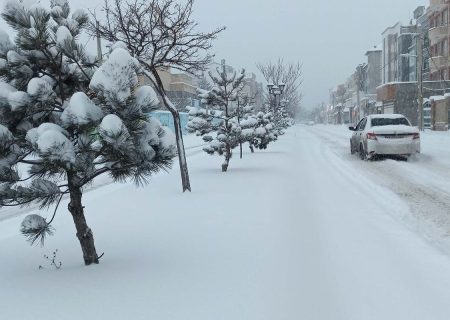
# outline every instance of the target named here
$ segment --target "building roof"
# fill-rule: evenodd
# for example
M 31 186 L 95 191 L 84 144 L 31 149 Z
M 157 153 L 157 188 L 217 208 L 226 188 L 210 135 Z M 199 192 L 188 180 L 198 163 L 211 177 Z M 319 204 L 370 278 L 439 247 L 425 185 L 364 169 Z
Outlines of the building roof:
M 372 52 L 380 52 L 382 51 L 381 46 L 382 45 L 374 45 L 373 48 L 372 48 L 368 50 L 367 49 L 366 55 L 367 55 Z
M 386 28 L 382 33 L 382 35 L 384 35 L 388 33 L 393 33 L 393 31 L 397 30 L 395 29 L 399 30 L 401 24 L 402 23 L 398 22 L 392 26 Z

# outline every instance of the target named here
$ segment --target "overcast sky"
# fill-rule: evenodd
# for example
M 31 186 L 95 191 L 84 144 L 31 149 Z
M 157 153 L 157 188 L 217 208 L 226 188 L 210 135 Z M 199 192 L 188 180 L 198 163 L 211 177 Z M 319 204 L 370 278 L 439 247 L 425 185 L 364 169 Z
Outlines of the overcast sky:
M 299 61 L 303 63 L 304 73 L 304 83 L 302 89 L 304 96 L 304 106 L 310 108 L 323 101 L 328 103 L 328 90 L 338 84 L 344 82 L 358 64 L 365 61 L 365 52 L 374 45 L 381 44 L 381 34 L 385 28 L 399 22 L 408 23 L 415 8 L 420 5 L 428 6 L 429 0 L 280 0 L 273 1 L 259 0 L 196 0 L 194 16 L 198 22 L 200 30 L 207 31 L 219 26 L 227 27 L 214 44 L 214 50 L 219 60 L 223 58 L 231 65 L 237 68 L 245 68 L 249 71 L 256 72 L 255 62 L 273 60 L 283 56 L 286 61 Z M 69 0 L 73 8 L 93 8 L 103 2 L 100 0 Z M 2 9 L 7 0 L 0 0 Z M 5 27 L 2 21 L 0 27 Z M 45 3 L 49 0 L 41 0 Z

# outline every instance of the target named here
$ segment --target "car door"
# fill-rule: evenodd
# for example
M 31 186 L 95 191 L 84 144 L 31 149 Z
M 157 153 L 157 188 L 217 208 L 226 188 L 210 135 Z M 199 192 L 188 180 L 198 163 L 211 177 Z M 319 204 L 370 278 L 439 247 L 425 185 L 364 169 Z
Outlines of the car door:
M 358 150 L 360 141 L 360 128 L 362 123 L 364 119 L 362 119 L 357 125 L 355 128 L 355 131 L 353 132 L 352 139 L 352 144 L 354 149 L 357 150 Z
M 358 125 L 355 132 L 355 143 L 354 145 L 357 150 L 359 150 L 360 143 L 364 143 L 364 130 L 366 126 L 367 120 L 366 116 L 365 118 L 362 119 Z

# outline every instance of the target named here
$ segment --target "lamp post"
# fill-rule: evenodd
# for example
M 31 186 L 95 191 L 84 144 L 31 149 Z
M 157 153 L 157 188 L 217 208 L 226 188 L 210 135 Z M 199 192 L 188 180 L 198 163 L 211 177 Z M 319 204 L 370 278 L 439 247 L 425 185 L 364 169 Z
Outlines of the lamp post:
M 284 83 L 278 84 L 269 83 L 267 86 L 269 94 L 274 97 L 274 106 L 273 111 L 276 111 L 278 108 L 278 97 L 283 94 L 285 88 L 285 84 Z

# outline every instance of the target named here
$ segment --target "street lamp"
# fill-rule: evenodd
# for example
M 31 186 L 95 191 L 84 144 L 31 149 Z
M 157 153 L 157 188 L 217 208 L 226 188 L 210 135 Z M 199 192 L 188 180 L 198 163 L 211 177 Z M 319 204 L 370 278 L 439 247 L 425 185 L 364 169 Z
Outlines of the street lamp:
M 267 86 L 269 94 L 273 96 L 275 101 L 274 106 L 275 111 L 278 107 L 278 96 L 282 95 L 284 91 L 285 87 L 285 85 L 284 83 L 278 84 L 274 85 L 276 84 L 269 83 Z

